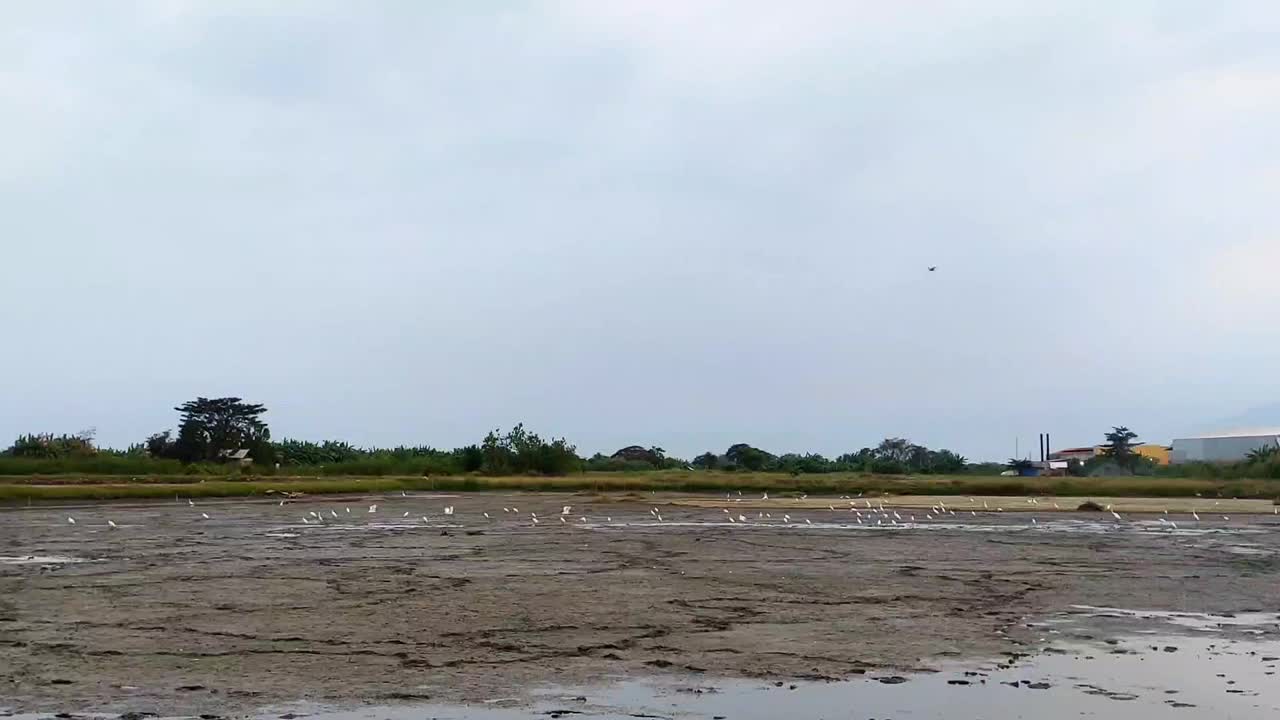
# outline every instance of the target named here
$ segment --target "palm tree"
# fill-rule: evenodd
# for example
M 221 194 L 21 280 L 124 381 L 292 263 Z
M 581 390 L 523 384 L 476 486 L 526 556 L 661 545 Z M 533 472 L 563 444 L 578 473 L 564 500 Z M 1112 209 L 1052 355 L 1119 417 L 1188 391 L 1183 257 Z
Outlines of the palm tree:
M 1138 437 L 1137 433 L 1124 426 L 1115 426 L 1113 431 L 1105 434 L 1107 442 L 1103 449 L 1102 454 L 1110 459 L 1123 468 L 1132 469 L 1137 462 L 1137 456 L 1133 449 L 1134 442 Z
M 1259 447 L 1249 452 L 1246 459 L 1251 463 L 1262 463 L 1276 457 L 1280 457 L 1280 446 L 1274 445 L 1268 445 Z

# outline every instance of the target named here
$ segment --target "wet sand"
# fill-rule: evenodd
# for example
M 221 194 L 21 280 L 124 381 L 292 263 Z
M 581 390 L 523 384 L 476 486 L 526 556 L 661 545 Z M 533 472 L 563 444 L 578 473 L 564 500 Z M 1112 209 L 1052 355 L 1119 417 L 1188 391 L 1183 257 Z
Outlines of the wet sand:
M 668 678 L 674 682 L 771 684 L 902 676 L 1001 659 L 1042 658 L 1046 648 L 1127 642 L 1152 619 L 1087 608 L 1121 608 L 1214 614 L 1206 620 L 1223 642 L 1275 640 L 1280 622 L 1280 518 L 1266 515 L 1160 515 L 1060 514 L 967 510 L 925 521 L 919 508 L 902 507 L 899 519 L 866 512 L 860 526 L 844 500 L 808 498 L 803 509 L 784 501 L 654 497 L 636 501 L 556 494 L 431 496 L 313 499 L 280 507 L 272 502 L 178 502 L 6 510 L 0 519 L 0 707 L 38 711 L 230 715 L 301 700 L 337 705 L 527 699 L 543 685 L 578 686 L 626 678 Z M 1165 623 L 1163 635 L 1206 633 L 1191 623 Z M 1257 622 L 1236 624 L 1224 615 L 1244 613 Z

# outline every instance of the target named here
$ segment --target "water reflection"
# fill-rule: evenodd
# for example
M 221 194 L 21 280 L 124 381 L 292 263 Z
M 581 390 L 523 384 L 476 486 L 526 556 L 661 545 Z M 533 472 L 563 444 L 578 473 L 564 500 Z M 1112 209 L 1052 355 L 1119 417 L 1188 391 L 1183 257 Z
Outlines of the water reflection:
M 1048 720 L 1072 718 L 1198 718 L 1273 719 L 1280 716 L 1280 681 L 1274 676 L 1280 663 L 1280 643 L 1180 637 L 1144 637 L 1101 646 L 1051 646 L 1042 656 L 954 669 L 932 675 L 907 677 L 884 673 L 852 681 L 828 683 L 759 682 L 738 680 L 682 682 L 665 679 L 630 680 L 603 687 L 552 688 L 536 693 L 528 703 L 507 699 L 478 700 L 467 705 L 421 704 L 336 710 L 301 704 L 274 708 L 259 717 L 304 716 L 327 720 L 450 718 L 461 720 L 512 720 L 531 717 L 620 719 L 639 718 L 688 718 L 692 720 L 774 720 L 782 718 L 1033 718 Z

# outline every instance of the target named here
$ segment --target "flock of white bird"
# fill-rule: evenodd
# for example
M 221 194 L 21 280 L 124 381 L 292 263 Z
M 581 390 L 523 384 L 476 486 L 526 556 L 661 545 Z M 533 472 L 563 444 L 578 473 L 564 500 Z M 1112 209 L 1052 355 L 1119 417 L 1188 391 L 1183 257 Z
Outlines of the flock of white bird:
M 916 514 L 908 512 L 906 516 L 893 507 L 886 507 L 883 500 L 875 502 L 860 495 L 856 497 L 841 496 L 839 509 L 834 503 L 827 505 L 828 512 L 852 515 L 858 525 L 889 527 L 911 526 L 955 517 L 958 511 L 977 517 L 979 509 L 977 499 L 969 497 L 967 505 L 961 503 L 949 508 L 941 499 L 918 519 Z M 739 491 L 736 498 L 731 492 L 724 497 L 728 507 L 721 508 L 728 524 L 768 523 L 773 521 L 773 513 L 758 509 L 755 518 L 749 518 L 747 513 L 730 511 L 733 504 L 743 502 L 743 494 Z M 325 511 L 313 510 L 302 516 L 302 522 L 306 525 L 331 523 L 352 516 L 351 507 L 345 506 L 341 515 L 335 508 Z M 572 505 L 563 505 L 557 518 L 561 524 L 588 523 L 588 516 L 581 514 L 574 518 Z M 1161 527 L 1171 531 L 1178 531 L 1179 525 L 1166 508 L 1158 518 Z M 781 513 L 782 525 L 814 524 L 809 518 L 794 518 L 788 513 Z M 518 518 L 522 514 L 518 507 L 501 507 L 502 513 Z M 1118 524 L 1126 519 L 1108 504 L 1105 509 Z M 539 526 L 543 519 L 532 511 L 526 515 L 531 526 Z M 441 511 L 444 518 L 455 518 L 454 505 L 446 505 Z M 653 507 L 649 513 L 657 523 L 665 523 L 659 508 Z M 1040 507 L 1042 500 L 1028 497 L 1025 501 L 1032 511 Z M 1200 510 L 1193 508 L 1188 515 L 1195 523 L 1201 523 Z M 363 515 L 377 515 L 379 504 L 369 504 Z M 980 510 L 985 513 L 992 512 L 989 502 L 982 499 Z M 486 522 L 496 522 L 493 515 L 486 511 L 481 513 Z M 109 518 L 106 523 L 111 530 L 119 529 L 119 525 Z M 1038 518 L 1032 515 L 1029 524 L 1033 527 L 1039 527 Z M 432 522 L 428 515 L 421 515 L 421 522 L 428 525 Z M 201 520 L 212 519 L 207 512 L 199 511 Z M 1054 501 L 1049 501 L 1056 512 L 1063 509 Z M 759 501 L 768 502 L 770 497 L 765 491 Z M 67 516 L 68 524 L 77 525 L 75 517 Z M 993 512 L 1003 513 L 1006 508 L 997 505 Z M 290 501 L 280 500 L 279 507 L 285 507 Z M 401 514 L 402 519 L 410 517 L 410 510 Z M 189 498 L 188 505 L 194 509 L 197 504 Z M 1229 515 L 1221 515 L 1222 521 L 1230 521 Z M 1280 516 L 1280 507 L 1275 507 L 1273 513 Z M 606 515 L 605 522 L 613 523 L 612 517 Z M 1215 501 L 1209 512 L 1221 502 Z M 401 497 L 410 497 L 402 492 Z

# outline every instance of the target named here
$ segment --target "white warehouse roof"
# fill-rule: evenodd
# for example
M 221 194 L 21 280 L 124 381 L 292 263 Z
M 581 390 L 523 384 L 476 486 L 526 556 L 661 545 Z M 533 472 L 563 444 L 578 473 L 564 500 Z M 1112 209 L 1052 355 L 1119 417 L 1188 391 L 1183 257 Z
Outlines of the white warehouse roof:
M 1231 431 L 1210 433 L 1186 436 L 1178 439 L 1206 439 L 1239 438 L 1265 437 L 1280 436 L 1280 428 L 1267 428 L 1245 429 Z

